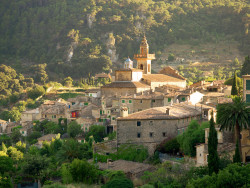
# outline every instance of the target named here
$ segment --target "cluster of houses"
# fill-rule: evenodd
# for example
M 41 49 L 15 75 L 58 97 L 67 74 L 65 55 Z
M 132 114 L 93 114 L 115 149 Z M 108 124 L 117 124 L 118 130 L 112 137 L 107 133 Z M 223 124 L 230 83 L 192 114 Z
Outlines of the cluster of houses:
M 112 78 L 102 73 L 99 77 L 111 79 L 111 83 L 96 89 L 89 89 L 82 95 L 67 100 L 59 99 L 56 101 L 45 101 L 39 108 L 22 113 L 20 124 L 0 120 L 0 133 L 10 134 L 12 129 L 18 125 L 22 125 L 20 131 L 23 136 L 27 136 L 32 130 L 33 120 L 49 120 L 57 123 L 60 118 L 66 118 L 68 122 L 75 121 L 81 125 L 83 131 L 87 132 L 91 125 L 101 125 L 106 127 L 107 133 L 117 132 L 116 146 L 118 147 L 122 144 L 127 143 L 142 145 L 148 148 L 149 153 L 153 154 L 158 144 L 168 138 L 173 138 L 185 131 L 192 120 L 207 121 L 211 118 L 212 110 L 216 116 L 216 104 L 231 102 L 231 86 L 224 85 L 225 80 L 209 82 L 201 81 L 189 86 L 186 85 L 186 79 L 179 74 L 176 70 L 171 67 L 165 67 L 157 74 L 151 74 L 151 60 L 156 58 L 154 54 L 149 54 L 149 47 L 145 36 L 140 44 L 140 54 L 137 54 L 133 57 L 138 61 L 135 69 L 132 60 L 128 58 L 124 63 L 123 68 L 117 70 L 113 73 Z M 218 131 L 218 137 L 221 150 L 233 151 L 233 134 Z M 249 130 L 242 131 L 243 159 L 244 162 L 250 162 L 250 147 Z M 206 143 L 197 146 L 197 164 L 202 165 L 207 164 L 207 141 L 208 131 L 206 128 Z M 245 101 L 250 102 L 250 75 L 243 76 L 244 84 L 243 92 Z M 49 135 L 50 140 L 56 135 Z

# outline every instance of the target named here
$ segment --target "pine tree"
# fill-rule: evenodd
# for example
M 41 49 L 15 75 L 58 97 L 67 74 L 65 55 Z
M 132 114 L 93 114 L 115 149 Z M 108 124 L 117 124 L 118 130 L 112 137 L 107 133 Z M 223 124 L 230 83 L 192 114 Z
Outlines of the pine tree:
M 235 72 L 233 82 L 231 93 L 231 95 L 238 95 L 238 91 L 237 80 L 237 75 L 235 70 Z
M 237 140 L 236 145 L 235 151 L 235 155 L 233 157 L 233 162 L 236 163 L 240 163 L 241 162 L 241 158 L 239 148 L 239 140 Z
M 208 139 L 208 162 L 209 174 L 211 175 L 213 172 L 218 173 L 219 167 L 219 159 L 217 151 L 218 140 L 217 137 L 217 132 L 215 128 L 215 123 L 213 117 L 213 112 L 212 114 L 212 118 L 210 120 L 209 136 Z

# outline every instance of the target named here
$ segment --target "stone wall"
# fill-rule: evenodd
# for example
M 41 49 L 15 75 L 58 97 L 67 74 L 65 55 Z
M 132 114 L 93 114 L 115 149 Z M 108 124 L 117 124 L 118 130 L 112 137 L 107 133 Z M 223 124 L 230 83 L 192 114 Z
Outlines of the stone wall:
M 113 96 L 117 95 L 118 96 L 131 95 L 136 93 L 136 88 L 101 88 L 102 97 L 103 96 Z
M 191 118 L 184 118 L 186 119 L 174 120 L 121 120 L 117 119 L 117 141 L 118 145 L 127 143 L 131 143 L 141 145 L 148 147 L 150 154 L 151 156 L 157 144 L 161 143 L 164 139 L 169 138 L 176 137 L 180 131 L 177 130 L 186 130 L 187 127 L 191 120 Z M 141 126 L 137 126 L 137 121 L 141 122 Z M 192 119 L 199 119 L 200 117 L 201 116 L 196 116 L 198 117 Z M 140 133 L 140 138 L 138 138 L 138 133 Z
M 115 73 L 116 77 L 116 81 L 131 81 L 132 79 L 132 71 L 118 71 L 118 69 Z

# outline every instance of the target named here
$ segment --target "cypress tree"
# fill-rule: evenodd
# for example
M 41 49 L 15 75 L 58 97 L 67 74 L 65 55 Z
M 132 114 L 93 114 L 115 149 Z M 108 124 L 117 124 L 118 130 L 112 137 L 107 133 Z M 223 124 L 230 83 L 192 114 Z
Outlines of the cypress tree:
M 238 91 L 237 80 L 237 75 L 235 70 L 235 72 L 232 86 L 231 95 L 238 95 Z
M 236 163 L 240 163 L 241 161 L 241 159 L 239 147 L 239 140 L 237 140 L 236 145 L 235 151 L 235 155 L 233 157 L 233 162 Z
M 208 139 L 208 162 L 209 174 L 211 175 L 213 172 L 218 173 L 219 169 L 219 159 L 217 151 L 218 140 L 217 137 L 217 132 L 215 128 L 215 123 L 213 117 L 213 112 L 212 114 L 212 118 L 210 120 L 209 136 Z

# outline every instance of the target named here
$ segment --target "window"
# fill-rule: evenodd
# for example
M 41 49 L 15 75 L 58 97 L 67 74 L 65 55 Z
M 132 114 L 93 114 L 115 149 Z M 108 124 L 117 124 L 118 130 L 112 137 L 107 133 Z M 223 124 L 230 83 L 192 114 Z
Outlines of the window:
M 56 118 L 56 115 L 54 115 L 54 118 Z
M 89 104 L 87 102 L 83 104 L 86 106 Z
M 140 111 L 142 111 L 142 109 L 138 109 L 138 113 Z
M 250 94 L 247 94 L 246 97 L 246 102 L 250 102 Z
M 137 138 L 140 138 L 141 137 L 141 133 L 137 133 Z
M 142 99 L 141 101 L 140 99 L 140 103 L 143 103 Z
M 125 103 L 125 100 L 122 100 L 122 103 Z
M 102 110 L 100 110 L 100 115 L 102 115 Z
M 184 134 L 185 129 L 183 127 L 182 131 Z
M 137 126 L 141 126 L 141 121 L 137 121 Z
M 171 98 L 168 98 L 168 102 L 171 102 Z
M 74 103 L 76 102 L 72 102 L 72 105 L 76 104 Z
M 115 120 L 115 117 L 112 117 L 112 120 Z
M 166 137 L 166 133 L 164 131 L 162 134 L 163 137 Z
M 178 136 L 180 134 L 180 130 L 178 128 Z
M 129 100 L 129 103 L 132 103 L 132 100 Z
M 246 80 L 246 90 L 250 90 L 250 80 Z
M 185 101 L 185 97 L 182 97 L 182 101 Z
M 47 115 L 45 115 L 45 118 L 47 118 Z
M 153 125 L 153 121 L 151 121 L 150 120 L 149 125 Z
M 24 131 L 22 131 L 22 134 L 24 134 Z
M 155 103 L 155 99 L 153 99 L 152 102 Z
M 150 132 L 149 135 L 151 137 L 153 137 L 153 132 Z

